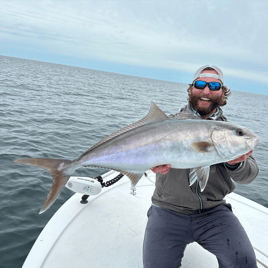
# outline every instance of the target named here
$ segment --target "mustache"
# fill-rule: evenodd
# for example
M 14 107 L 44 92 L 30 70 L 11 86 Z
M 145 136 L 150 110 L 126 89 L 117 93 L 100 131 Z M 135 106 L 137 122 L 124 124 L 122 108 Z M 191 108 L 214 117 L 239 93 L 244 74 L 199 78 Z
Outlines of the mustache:
M 220 106 L 223 102 L 224 100 L 223 96 L 210 96 L 202 94 L 190 94 L 189 97 L 189 101 L 192 102 L 198 103 L 196 102 L 202 98 L 205 98 L 210 100 L 211 104 L 212 102 L 214 107 L 216 105 Z
M 196 99 L 200 100 L 198 99 L 204 98 L 209 99 L 211 101 L 218 101 L 222 99 L 222 96 L 212 96 L 200 94 L 197 94 L 193 95 L 192 93 L 192 96 L 191 94 L 192 98 Z

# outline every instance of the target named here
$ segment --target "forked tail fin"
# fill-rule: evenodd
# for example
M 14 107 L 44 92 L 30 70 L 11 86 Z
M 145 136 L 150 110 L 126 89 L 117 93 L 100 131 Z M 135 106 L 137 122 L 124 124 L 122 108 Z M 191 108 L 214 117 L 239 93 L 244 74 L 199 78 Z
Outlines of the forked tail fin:
M 14 161 L 13 163 L 18 164 L 23 164 L 28 165 L 35 166 L 48 170 L 51 174 L 54 180 L 50 191 L 44 204 L 39 213 L 40 214 L 47 210 L 55 201 L 61 192 L 70 177 L 71 176 L 74 169 L 69 169 L 71 163 L 72 165 L 73 161 L 60 159 L 56 159 L 36 158 L 26 158 L 22 159 L 19 159 Z

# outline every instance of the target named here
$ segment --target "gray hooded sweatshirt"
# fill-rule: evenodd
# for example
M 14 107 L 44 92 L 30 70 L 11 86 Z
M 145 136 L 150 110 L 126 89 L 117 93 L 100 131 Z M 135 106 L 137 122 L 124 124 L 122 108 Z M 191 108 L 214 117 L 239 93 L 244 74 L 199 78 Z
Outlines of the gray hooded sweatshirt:
M 208 182 L 203 192 L 201 192 L 197 180 L 190 188 L 189 183 L 189 175 L 190 169 L 176 169 L 170 168 L 169 172 L 164 175 L 160 173 L 156 173 L 156 185 L 152 200 L 153 204 L 167 209 L 186 214 L 195 214 L 215 207 L 225 202 L 224 197 L 228 194 L 234 191 L 235 187 L 234 181 L 241 184 L 248 184 L 255 179 L 259 171 L 258 166 L 253 157 L 249 156 L 242 164 L 235 166 L 229 166 L 225 163 L 221 163 L 211 166 Z M 180 113 L 174 115 L 170 115 L 171 118 L 192 119 L 197 119 L 204 120 L 191 107 L 189 104 L 181 109 Z M 218 108 L 217 112 L 205 120 L 213 120 L 228 121 L 223 115 L 222 109 Z

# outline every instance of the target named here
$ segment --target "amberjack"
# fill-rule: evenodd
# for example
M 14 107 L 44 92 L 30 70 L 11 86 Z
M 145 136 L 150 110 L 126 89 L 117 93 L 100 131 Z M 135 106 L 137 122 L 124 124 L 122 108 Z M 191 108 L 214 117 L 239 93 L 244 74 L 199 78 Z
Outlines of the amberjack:
M 189 182 L 191 186 L 197 179 L 202 192 L 207 184 L 209 176 L 210 166 L 216 164 L 233 160 L 254 149 L 259 142 L 259 137 L 247 128 L 226 122 L 209 120 L 169 118 L 156 104 L 152 102 L 149 113 L 143 118 L 137 122 L 123 128 L 105 138 L 93 146 L 85 152 L 77 159 L 73 160 L 41 158 L 27 158 L 15 160 L 14 163 L 35 166 L 42 168 L 50 172 L 54 180 L 52 187 L 40 212 L 41 213 L 48 209 L 54 202 L 75 170 L 81 167 L 88 166 L 105 168 L 118 171 L 129 177 L 133 188 L 136 185 L 144 173 L 151 168 L 159 165 L 170 164 L 172 168 L 181 169 L 190 169 Z

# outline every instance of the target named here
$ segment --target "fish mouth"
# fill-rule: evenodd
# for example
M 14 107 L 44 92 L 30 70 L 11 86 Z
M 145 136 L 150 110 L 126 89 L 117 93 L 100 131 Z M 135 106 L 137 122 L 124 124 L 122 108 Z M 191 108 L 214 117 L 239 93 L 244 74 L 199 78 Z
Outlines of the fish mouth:
M 260 140 L 258 136 L 254 137 L 256 138 L 247 139 L 246 143 L 248 148 L 251 150 L 252 150 L 258 145 Z

